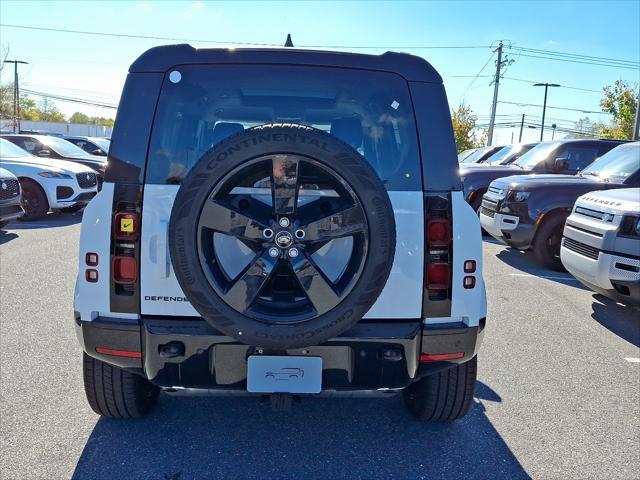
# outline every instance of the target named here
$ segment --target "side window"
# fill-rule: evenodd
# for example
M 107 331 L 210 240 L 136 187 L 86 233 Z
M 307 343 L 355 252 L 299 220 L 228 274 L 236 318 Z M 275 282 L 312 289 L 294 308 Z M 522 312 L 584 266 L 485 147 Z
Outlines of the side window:
M 16 140 L 17 145 L 31 153 L 35 155 L 41 148 L 40 142 L 35 141 L 34 139 L 21 137 Z
M 565 145 L 558 150 L 555 157 L 558 158 L 565 158 L 569 160 L 569 170 L 572 172 L 578 172 L 585 168 L 595 160 L 600 154 L 598 149 L 596 146 L 586 145 Z
M 85 151 L 89 153 L 91 153 L 91 152 L 96 149 L 89 143 L 85 141 L 81 140 L 77 140 L 73 142 Z

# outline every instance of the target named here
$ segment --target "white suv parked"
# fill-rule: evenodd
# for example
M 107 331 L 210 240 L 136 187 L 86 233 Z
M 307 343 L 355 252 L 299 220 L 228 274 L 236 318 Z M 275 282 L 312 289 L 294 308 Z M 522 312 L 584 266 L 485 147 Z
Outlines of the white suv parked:
M 72 211 L 78 210 L 85 206 L 97 193 L 97 183 L 96 172 L 90 168 L 74 162 L 44 158 L 34 156 L 7 140 L 0 138 L 0 165 L 20 179 L 25 214 L 20 220 L 35 220 L 44 216 L 49 210 Z
M 162 389 L 193 388 L 242 391 L 271 397 L 273 408 L 286 408 L 295 395 L 337 391 L 402 392 L 407 409 L 422 421 L 448 421 L 464 417 L 473 401 L 478 351 L 487 315 L 482 271 L 482 243 L 478 217 L 462 196 L 452 125 L 441 77 L 423 58 L 390 52 L 380 56 L 285 49 L 195 49 L 185 44 L 151 49 L 132 64 L 121 98 L 103 188 L 84 212 L 80 243 L 79 273 L 75 295 L 75 328 L 83 349 L 85 391 L 90 405 L 100 415 L 131 418 L 149 413 Z

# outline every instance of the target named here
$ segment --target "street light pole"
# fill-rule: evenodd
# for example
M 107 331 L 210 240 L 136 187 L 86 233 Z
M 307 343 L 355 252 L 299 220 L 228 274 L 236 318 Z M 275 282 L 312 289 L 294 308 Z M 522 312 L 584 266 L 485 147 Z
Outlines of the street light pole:
M 13 110 L 14 122 L 13 120 L 14 133 L 20 133 L 20 123 L 19 100 L 19 94 L 18 71 L 18 64 L 28 64 L 28 62 L 16 60 L 5 60 L 4 63 L 14 63 L 14 87 Z
M 546 109 L 547 97 L 548 87 L 559 87 L 562 85 L 551 83 L 537 83 L 532 86 L 544 86 L 545 88 L 542 117 L 541 128 L 540 141 L 543 141 L 544 127 L 545 121 Z
M 520 128 L 519 139 L 519 143 L 523 142 L 522 141 L 523 130 L 525 117 L 525 114 L 522 114 L 522 116 Z
M 639 140 L 640 136 L 640 92 L 639 90 L 636 105 L 636 111 L 635 118 L 634 127 L 632 135 L 632 140 Z

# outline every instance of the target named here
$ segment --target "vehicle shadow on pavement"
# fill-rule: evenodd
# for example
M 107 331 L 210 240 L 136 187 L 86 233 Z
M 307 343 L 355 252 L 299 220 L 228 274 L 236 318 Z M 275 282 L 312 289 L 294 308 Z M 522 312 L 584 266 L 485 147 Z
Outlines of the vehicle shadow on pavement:
M 0 229 L 0 245 L 7 243 L 12 240 L 19 237 L 16 233 L 8 232 L 6 228 L 2 228 L 2 229 Z
M 149 417 L 132 421 L 99 419 L 76 466 L 73 479 L 106 478 L 133 478 L 182 480 L 196 478 L 458 478 L 499 478 L 520 479 L 529 477 L 484 413 L 483 402 L 500 402 L 500 397 L 484 384 L 478 382 L 474 404 L 464 420 L 447 424 L 421 424 L 407 413 L 399 396 L 383 399 L 305 398 L 289 412 L 275 412 L 266 406 L 259 406 L 257 398 L 237 397 L 175 397 L 163 394 L 156 409 Z
M 533 252 L 529 251 L 522 251 L 508 247 L 504 247 L 506 248 L 495 255 L 498 259 L 516 269 L 526 274 L 542 277 L 549 280 L 580 289 L 590 290 L 583 285 L 568 272 L 559 272 L 548 269 L 539 265 L 535 260 Z
M 635 307 L 622 305 L 600 294 L 594 294 L 592 308 L 593 309 L 592 318 L 616 335 L 637 347 L 640 347 L 640 309 Z
M 62 227 L 77 224 L 82 221 L 82 212 L 66 213 L 50 213 L 40 220 L 26 221 L 13 221 L 3 229 L 10 231 L 13 230 L 28 230 L 42 228 L 47 228 Z

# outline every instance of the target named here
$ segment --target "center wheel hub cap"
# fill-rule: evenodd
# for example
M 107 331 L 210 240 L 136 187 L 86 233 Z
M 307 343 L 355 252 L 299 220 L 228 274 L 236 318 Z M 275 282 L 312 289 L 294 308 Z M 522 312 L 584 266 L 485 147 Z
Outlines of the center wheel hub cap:
M 292 245 L 293 241 L 293 237 L 289 232 L 285 231 L 281 231 L 276 235 L 275 242 L 279 247 L 284 248 L 288 248 Z

